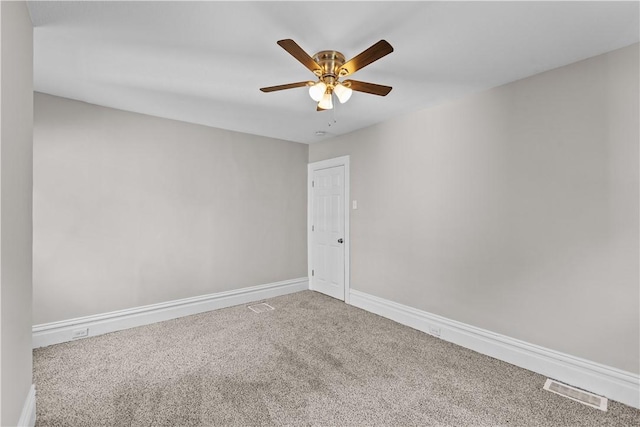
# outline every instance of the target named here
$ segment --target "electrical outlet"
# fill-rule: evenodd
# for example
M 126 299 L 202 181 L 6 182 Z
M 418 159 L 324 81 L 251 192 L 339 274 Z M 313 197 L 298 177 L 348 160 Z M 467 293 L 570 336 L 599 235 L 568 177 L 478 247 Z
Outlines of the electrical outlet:
M 72 335 L 72 339 L 82 338 L 83 337 L 87 337 L 88 335 L 88 328 L 82 328 L 84 329 L 79 329 L 73 330 Z
M 440 337 L 441 333 L 441 328 L 437 326 L 429 326 L 429 333 L 434 336 L 439 337 Z

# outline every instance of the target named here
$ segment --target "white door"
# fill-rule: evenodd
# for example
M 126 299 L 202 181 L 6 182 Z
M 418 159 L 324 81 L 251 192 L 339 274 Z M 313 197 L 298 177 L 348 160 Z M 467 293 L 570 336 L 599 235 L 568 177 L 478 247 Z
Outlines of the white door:
M 345 295 L 345 166 L 336 166 L 324 169 L 314 170 L 312 175 L 311 240 L 311 289 L 315 290 L 344 301 Z

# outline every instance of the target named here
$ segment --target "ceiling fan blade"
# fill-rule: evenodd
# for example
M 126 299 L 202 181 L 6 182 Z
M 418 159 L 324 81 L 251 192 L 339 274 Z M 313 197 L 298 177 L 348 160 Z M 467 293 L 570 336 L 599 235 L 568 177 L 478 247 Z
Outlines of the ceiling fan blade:
M 305 82 L 301 82 L 286 84 L 275 86 L 261 88 L 259 89 L 263 92 L 270 92 L 282 90 L 295 88 L 307 86 L 309 85 L 309 83 L 313 84 L 313 82 L 303 81 Z
M 283 39 L 285 40 L 280 40 L 276 43 L 279 45 L 295 58 L 307 68 L 311 71 L 315 73 L 316 71 L 321 70 L 321 66 L 298 45 L 297 43 L 290 39 Z
M 376 43 L 344 64 L 341 68 L 341 75 L 345 76 L 351 74 L 352 74 L 358 70 L 387 55 L 393 51 L 393 47 L 385 40 L 381 40 Z
M 351 80 L 346 80 L 342 83 L 346 86 L 351 88 L 352 90 L 382 96 L 386 96 L 392 89 L 392 87 L 359 81 Z

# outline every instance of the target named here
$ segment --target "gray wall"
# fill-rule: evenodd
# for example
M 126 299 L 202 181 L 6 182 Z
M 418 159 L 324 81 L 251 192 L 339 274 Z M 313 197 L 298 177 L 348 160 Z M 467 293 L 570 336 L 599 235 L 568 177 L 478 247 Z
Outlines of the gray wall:
M 0 377 L 1 381 L 0 424 L 4 426 L 16 425 L 18 421 L 32 382 L 31 327 L 32 267 L 32 146 L 33 96 L 33 29 L 25 2 L 11 2 L 1 1 L 0 6 L 0 130 L 0 335 Z
M 352 285 L 354 289 L 549 348 L 635 373 L 639 373 L 639 223 L 638 44 L 506 85 L 440 107 L 428 109 L 310 147 L 310 162 L 351 154 L 351 196 L 358 201 L 358 210 L 351 210 Z
M 34 323 L 38 324 L 306 276 L 306 172 L 308 145 L 260 137 L 116 110 L 38 93 L 35 99 L 34 156 Z

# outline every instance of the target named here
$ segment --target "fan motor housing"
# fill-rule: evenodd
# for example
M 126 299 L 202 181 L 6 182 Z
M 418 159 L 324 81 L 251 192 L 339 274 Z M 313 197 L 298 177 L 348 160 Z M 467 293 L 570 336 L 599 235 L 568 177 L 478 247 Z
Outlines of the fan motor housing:
M 345 56 L 341 53 L 336 51 L 330 50 L 322 51 L 315 54 L 313 57 L 317 64 L 321 66 L 322 68 L 321 72 L 317 73 L 323 80 L 328 77 L 333 77 L 333 79 L 337 78 L 339 74 L 340 69 L 345 62 Z

